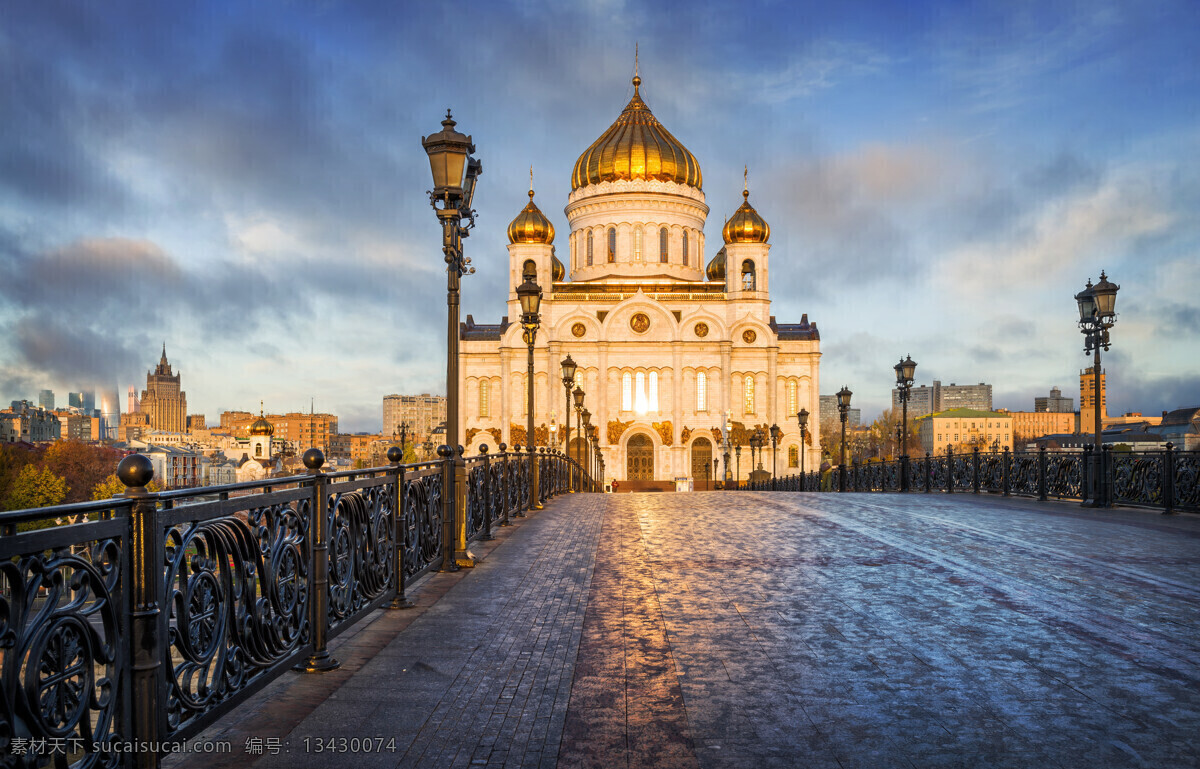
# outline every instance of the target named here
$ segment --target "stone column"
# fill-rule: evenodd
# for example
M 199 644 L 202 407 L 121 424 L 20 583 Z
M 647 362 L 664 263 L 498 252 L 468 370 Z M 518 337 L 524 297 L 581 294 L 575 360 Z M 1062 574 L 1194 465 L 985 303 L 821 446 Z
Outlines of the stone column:
M 512 351 L 508 348 L 500 347 L 501 388 L 501 408 L 500 412 L 502 441 L 507 444 L 511 443 L 509 428 L 512 416 L 510 412 L 511 406 L 511 361 L 510 356 Z
M 722 381 L 720 394 L 721 400 L 721 415 L 732 409 L 732 397 L 733 389 L 731 363 L 732 342 L 726 340 L 720 342 Z M 735 413 L 731 415 L 731 421 L 739 418 L 739 414 Z
M 778 424 L 782 429 L 786 429 L 786 420 L 781 420 L 778 405 L 780 399 L 778 393 L 779 384 L 777 376 L 777 364 L 778 348 L 777 344 L 767 348 L 767 373 L 769 382 L 768 393 L 768 425 Z
M 683 352 L 682 343 L 676 341 L 672 346 L 673 383 L 672 390 L 673 404 L 672 413 L 674 452 L 676 459 L 674 471 L 675 475 L 690 473 L 690 467 L 679 459 L 686 450 L 682 445 L 681 437 L 683 408 L 682 409 Z

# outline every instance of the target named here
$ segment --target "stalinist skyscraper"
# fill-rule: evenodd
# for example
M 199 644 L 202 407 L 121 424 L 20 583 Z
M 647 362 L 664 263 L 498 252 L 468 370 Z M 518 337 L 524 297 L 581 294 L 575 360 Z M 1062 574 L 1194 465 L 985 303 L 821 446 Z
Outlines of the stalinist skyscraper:
M 147 374 L 147 388 L 142 391 L 140 407 L 141 413 L 147 414 L 148 424 L 151 429 L 175 432 L 185 432 L 187 411 L 186 394 L 180 390 L 180 374 L 173 374 L 166 355 L 164 342 L 162 355 L 156 368 Z

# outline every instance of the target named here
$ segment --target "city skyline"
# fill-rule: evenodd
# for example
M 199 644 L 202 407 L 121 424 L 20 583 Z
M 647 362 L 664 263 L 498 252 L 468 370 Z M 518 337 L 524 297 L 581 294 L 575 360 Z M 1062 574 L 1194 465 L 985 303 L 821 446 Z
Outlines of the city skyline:
M 890 406 L 894 362 L 906 354 L 918 361 L 917 382 L 992 383 L 995 406 L 1026 411 L 1053 386 L 1074 397 L 1084 357 L 1073 295 L 1104 269 L 1121 288 L 1106 370 L 1109 414 L 1200 405 L 1195 349 L 1200 337 L 1200 224 L 1194 214 L 1200 199 L 1200 77 L 1191 40 L 1200 15 L 1194 4 L 1090 5 L 1067 12 L 1033 4 L 970 4 L 953 10 L 879 3 L 868 13 L 783 3 L 629 6 L 615 0 L 579 8 L 527 3 L 469 7 L 469 25 L 443 7 L 416 6 L 397 16 L 387 4 L 302 8 L 283 3 L 166 8 L 150 3 L 34 5 L 3 10 L 0 62 L 14 76 L 0 97 L 7 120 L 0 128 L 0 387 L 3 401 L 102 386 L 123 392 L 152 369 L 163 340 L 195 412 L 214 417 L 265 400 L 269 410 L 337 413 L 347 432 L 376 429 L 384 394 L 444 392 L 444 278 L 439 231 L 423 192 L 432 185 L 421 142 L 450 107 L 485 165 L 475 200 L 479 224 L 463 245 L 478 273 L 463 280 L 463 316 L 493 324 L 504 314 L 505 228 L 525 203 L 530 164 L 540 207 L 562 233 L 571 165 L 630 96 L 634 43 L 639 44 L 642 93 L 657 115 L 699 159 L 709 206 L 706 261 L 719 249 L 722 218 L 740 203 L 744 165 L 755 207 L 772 226 L 773 313 L 781 319 L 809 316 L 822 330 L 822 394 L 848 384 L 865 416 Z

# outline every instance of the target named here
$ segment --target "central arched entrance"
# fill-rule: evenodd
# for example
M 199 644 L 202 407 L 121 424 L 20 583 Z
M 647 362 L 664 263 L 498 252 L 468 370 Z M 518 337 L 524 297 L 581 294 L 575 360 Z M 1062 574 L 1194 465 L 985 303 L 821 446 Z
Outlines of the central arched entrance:
M 653 443 L 649 436 L 639 433 L 630 438 L 626 446 L 627 462 L 627 480 L 654 480 L 654 466 Z
M 697 438 L 693 443 L 691 449 L 691 472 L 694 488 L 711 487 L 710 484 L 713 477 L 712 458 L 712 443 L 706 438 Z

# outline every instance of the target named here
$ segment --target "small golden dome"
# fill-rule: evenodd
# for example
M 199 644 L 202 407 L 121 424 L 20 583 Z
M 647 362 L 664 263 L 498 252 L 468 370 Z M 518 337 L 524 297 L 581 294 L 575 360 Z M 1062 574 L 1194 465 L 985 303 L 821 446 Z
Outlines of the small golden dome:
M 549 244 L 553 242 L 555 232 L 552 224 L 536 205 L 533 201 L 534 191 L 529 189 L 529 202 L 525 207 L 510 224 L 507 231 L 510 243 L 536 243 Z
M 708 264 L 706 270 L 706 276 L 709 281 L 724 281 L 726 278 L 726 250 L 723 246 Z
M 744 201 L 726 223 L 723 229 L 723 239 L 726 244 L 735 243 L 767 243 L 770 232 L 769 225 L 748 202 L 748 189 L 743 191 Z
M 250 436 L 269 436 L 273 435 L 274 429 L 271 423 L 265 419 L 260 408 L 260 417 L 256 421 L 252 423 L 249 429 Z
M 565 277 L 565 268 L 563 264 L 552 251 L 552 280 L 556 282 L 564 281 Z
M 702 189 L 702 176 L 698 161 L 654 116 L 640 96 L 639 90 L 641 79 L 635 75 L 632 82 L 635 89 L 634 95 L 617 119 L 577 160 L 572 173 L 572 190 L 607 181 L 640 179 L 676 182 Z

